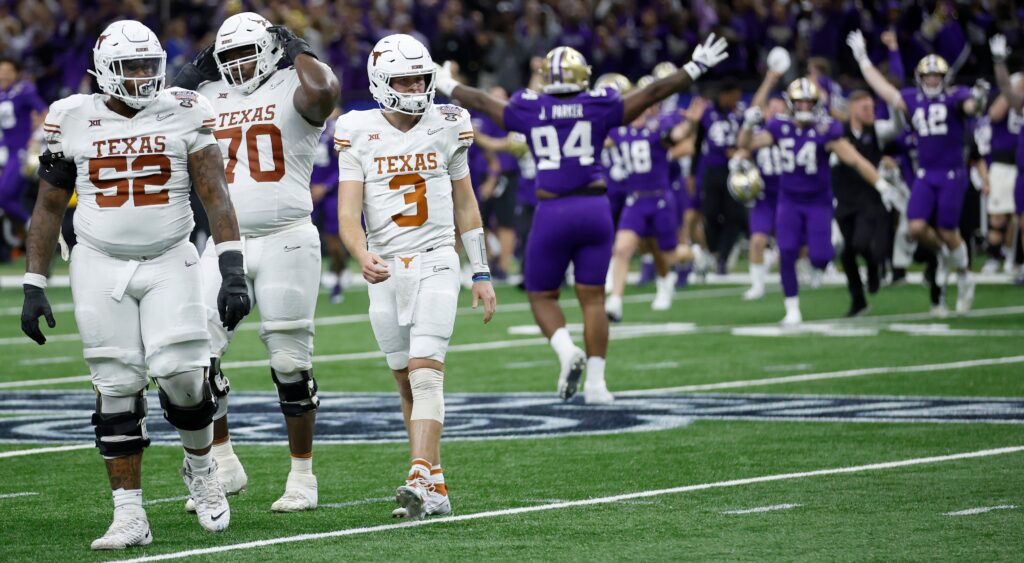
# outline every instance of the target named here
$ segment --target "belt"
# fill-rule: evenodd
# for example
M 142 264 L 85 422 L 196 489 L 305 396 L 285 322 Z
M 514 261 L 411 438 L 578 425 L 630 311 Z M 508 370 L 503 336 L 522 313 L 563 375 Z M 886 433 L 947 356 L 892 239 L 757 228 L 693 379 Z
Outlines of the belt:
M 585 186 L 563 193 L 554 193 L 538 187 L 536 190 L 536 196 L 538 200 L 545 200 L 556 199 L 574 196 L 602 196 L 607 194 L 607 187 L 605 183 L 601 181 L 597 181 Z

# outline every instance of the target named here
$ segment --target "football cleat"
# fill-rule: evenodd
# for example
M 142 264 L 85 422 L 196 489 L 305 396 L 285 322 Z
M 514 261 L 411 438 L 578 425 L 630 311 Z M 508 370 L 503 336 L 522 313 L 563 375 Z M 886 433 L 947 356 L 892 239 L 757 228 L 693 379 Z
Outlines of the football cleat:
M 605 310 L 609 320 L 616 323 L 621 322 L 623 315 L 623 305 L 621 297 L 612 295 L 607 298 L 605 302 Z
M 765 293 L 765 287 L 762 285 L 754 285 L 747 289 L 744 293 L 742 297 L 743 301 L 748 301 L 759 300 L 764 297 Z
M 852 303 L 850 308 L 846 315 L 846 318 L 853 318 L 867 315 L 870 310 L 868 303 L 864 302 L 858 303 Z
M 344 299 L 344 292 L 341 284 L 337 282 L 332 289 L 330 296 L 330 303 L 335 304 L 339 304 L 343 303 Z
M 247 475 L 236 455 L 232 455 L 217 459 L 218 468 L 216 474 L 218 478 L 223 486 L 226 496 L 234 496 L 247 488 Z M 185 508 L 186 512 L 196 513 L 196 505 L 194 499 L 190 498 L 186 501 Z
M 419 517 L 432 516 L 442 516 L 450 514 L 452 510 L 446 488 L 439 487 L 439 485 L 444 485 L 443 473 L 436 476 L 433 474 L 423 487 L 426 492 L 426 499 L 423 504 L 423 514 Z M 409 518 L 409 509 L 404 505 L 393 510 L 392 517 L 397 518 Z M 416 481 L 423 481 L 422 477 L 416 479 L 407 481 L 405 486 L 417 486 Z M 396 491 L 396 500 L 398 500 L 398 491 Z
M 121 510 L 115 510 L 114 520 L 104 535 L 91 543 L 91 550 L 120 550 L 135 546 L 146 546 L 151 544 L 153 540 L 145 511 L 140 508 L 134 510 L 122 508 Z
M 395 497 L 396 501 L 404 511 L 404 518 L 408 518 L 414 520 L 422 519 L 427 515 L 428 489 L 432 484 L 422 477 L 417 477 L 413 479 L 407 480 L 405 484 L 396 489 Z
M 561 366 L 557 387 L 559 396 L 563 401 L 567 401 L 576 394 L 580 379 L 586 366 L 586 353 L 581 349 L 576 347 L 572 353 L 564 358 L 560 358 Z
M 973 303 L 976 284 L 970 277 L 963 275 L 958 279 L 958 293 L 956 305 L 956 313 L 963 314 L 970 311 Z
M 997 260 L 992 258 L 988 258 L 984 264 L 981 269 L 981 274 L 993 274 L 998 273 L 1001 263 Z
M 779 323 L 784 327 L 794 327 L 799 326 L 802 322 L 802 315 L 798 308 L 787 312 L 784 318 Z
M 657 311 L 666 311 L 670 309 L 673 300 L 677 274 L 673 270 L 666 277 L 656 279 L 656 294 L 651 306 L 652 310 Z
M 272 512 L 298 512 L 312 510 L 317 507 L 318 499 L 318 487 L 316 475 L 290 472 L 287 479 L 285 492 L 271 507 Z
M 186 460 L 179 472 L 189 490 L 191 497 L 195 502 L 195 506 L 200 525 L 205 529 L 212 532 L 219 532 L 227 529 L 230 522 L 230 509 L 226 497 L 223 486 L 217 476 L 217 462 L 213 461 L 208 469 L 194 472 Z
M 615 399 L 613 395 L 608 390 L 605 382 L 603 381 L 592 383 L 588 380 L 584 386 L 584 400 L 587 405 L 604 405 L 613 403 Z

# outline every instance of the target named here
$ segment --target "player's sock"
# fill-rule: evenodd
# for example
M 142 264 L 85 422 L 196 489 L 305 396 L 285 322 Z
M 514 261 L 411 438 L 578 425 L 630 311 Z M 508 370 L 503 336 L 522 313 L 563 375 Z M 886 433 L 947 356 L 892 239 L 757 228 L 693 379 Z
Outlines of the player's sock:
M 425 459 L 421 458 L 414 458 L 412 461 L 407 480 L 412 480 L 419 477 L 429 481 L 431 473 L 431 463 Z
M 121 488 L 112 491 L 115 514 L 121 511 L 130 511 L 143 510 L 142 497 L 142 489 L 127 489 Z
M 793 312 L 800 313 L 799 301 L 799 297 L 787 297 L 784 299 L 784 303 L 787 314 Z
M 967 271 L 968 265 L 968 256 L 966 244 L 962 242 L 957 248 L 950 250 L 949 255 L 953 268 L 962 273 Z
M 311 453 L 306 457 L 297 457 L 293 455 L 291 458 L 291 472 L 299 474 L 312 474 L 312 455 Z
M 218 444 L 213 444 L 211 449 L 215 459 L 223 459 L 234 455 L 233 446 L 229 438 L 222 443 Z
M 576 347 L 572 340 L 569 332 L 566 327 L 561 327 L 555 331 L 550 340 L 550 344 L 560 359 L 563 358 L 573 353 Z
M 187 462 L 193 473 L 199 473 L 208 470 L 214 462 L 214 458 L 211 452 L 201 455 L 191 453 L 186 450 L 185 455 Z
M 595 356 L 587 358 L 587 381 L 586 379 L 587 384 L 596 384 L 605 382 L 605 366 L 606 362 L 605 358 Z
M 752 287 L 762 288 L 764 287 L 767 268 L 766 264 L 759 264 L 751 263 L 749 267 Z
M 430 476 L 431 480 L 434 485 L 436 492 L 443 495 L 447 495 L 448 493 L 443 472 L 441 465 L 431 465 Z

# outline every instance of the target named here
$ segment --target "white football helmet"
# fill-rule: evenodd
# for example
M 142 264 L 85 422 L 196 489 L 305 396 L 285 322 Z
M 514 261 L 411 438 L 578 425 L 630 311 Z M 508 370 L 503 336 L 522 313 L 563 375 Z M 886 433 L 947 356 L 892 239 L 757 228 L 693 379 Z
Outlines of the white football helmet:
M 96 78 L 101 91 L 122 101 L 133 109 L 143 109 L 155 100 L 165 86 L 166 55 L 156 35 L 147 27 L 138 21 L 124 20 L 111 23 L 98 38 L 93 50 L 94 71 L 88 71 Z M 132 93 L 126 86 L 129 82 L 135 85 Z M 144 71 L 143 76 L 136 75 L 140 71 Z
M 422 115 L 430 106 L 434 100 L 436 67 L 426 47 L 412 36 L 404 34 L 393 34 L 383 38 L 374 46 L 367 63 L 371 95 L 384 109 L 412 115 Z M 391 86 L 391 80 L 397 77 L 425 75 L 426 85 L 424 93 L 400 93 Z
M 229 86 L 241 91 L 247 95 L 254 91 L 272 74 L 276 71 L 279 62 L 283 55 L 283 50 L 276 36 L 267 29 L 273 25 L 261 15 L 251 12 L 243 12 L 230 17 L 220 26 L 215 39 L 214 57 L 222 77 Z M 228 61 L 224 57 L 224 53 L 233 49 L 249 46 L 254 47 L 254 54 Z M 254 63 L 256 68 L 248 79 L 243 71 L 243 67 Z

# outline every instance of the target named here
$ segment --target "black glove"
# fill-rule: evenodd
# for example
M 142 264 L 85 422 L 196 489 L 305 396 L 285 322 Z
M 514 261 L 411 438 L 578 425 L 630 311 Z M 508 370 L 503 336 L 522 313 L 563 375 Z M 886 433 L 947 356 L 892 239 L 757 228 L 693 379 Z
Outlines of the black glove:
M 295 58 L 302 54 L 306 54 L 314 58 L 318 58 L 311 48 L 307 41 L 297 36 L 291 30 L 284 26 L 271 26 L 266 29 L 277 36 L 283 48 L 288 63 L 294 63 Z
M 246 281 L 243 268 L 243 257 L 240 251 L 229 251 L 219 255 L 219 265 L 222 281 L 217 300 L 219 314 L 223 325 L 229 331 L 233 330 L 250 311 L 250 303 Z
M 40 166 L 37 173 L 40 179 L 44 180 L 56 187 L 70 191 L 75 190 L 75 185 L 77 173 L 77 167 L 73 161 L 65 160 L 62 152 L 52 153 L 48 149 L 39 156 Z
M 190 90 L 194 90 L 202 83 L 208 81 L 215 81 L 220 79 L 221 75 L 214 56 L 214 50 L 215 44 L 212 44 L 199 52 L 191 62 L 183 66 L 174 80 L 172 85 Z
M 21 326 L 24 333 L 40 345 L 45 343 L 46 339 L 40 329 L 38 318 L 44 316 L 50 328 L 54 328 L 56 323 L 43 289 L 34 285 L 24 284 L 24 300 L 21 321 Z

